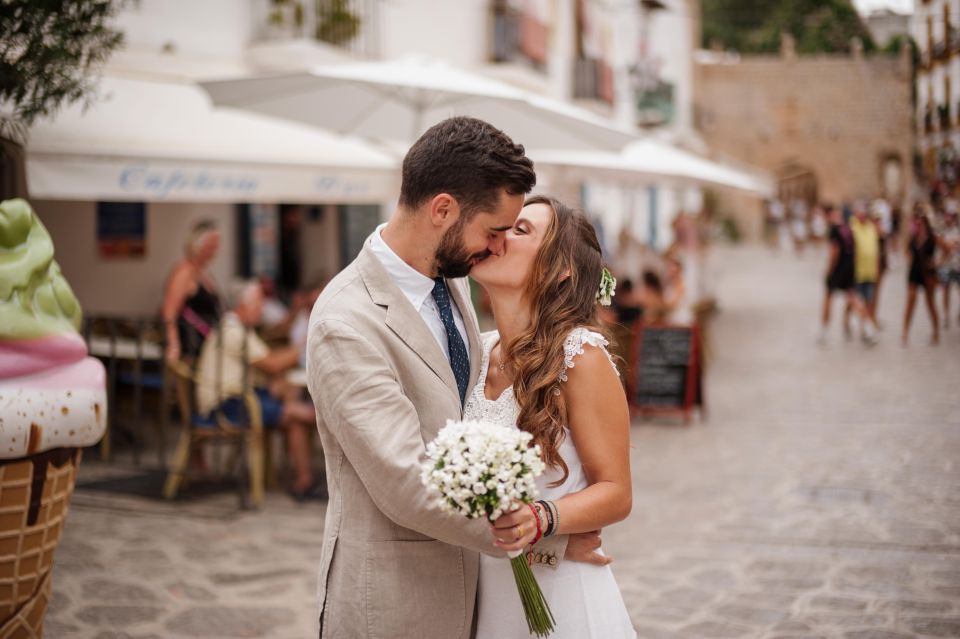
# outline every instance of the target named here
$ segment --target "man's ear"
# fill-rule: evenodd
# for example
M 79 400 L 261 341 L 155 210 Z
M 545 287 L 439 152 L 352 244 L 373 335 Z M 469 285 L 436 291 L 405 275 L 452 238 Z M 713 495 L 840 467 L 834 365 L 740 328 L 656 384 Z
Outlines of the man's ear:
M 460 211 L 459 203 L 455 197 L 447 193 L 441 193 L 436 195 L 430 200 L 429 207 L 429 213 L 432 224 L 436 227 L 448 227 L 459 219 Z

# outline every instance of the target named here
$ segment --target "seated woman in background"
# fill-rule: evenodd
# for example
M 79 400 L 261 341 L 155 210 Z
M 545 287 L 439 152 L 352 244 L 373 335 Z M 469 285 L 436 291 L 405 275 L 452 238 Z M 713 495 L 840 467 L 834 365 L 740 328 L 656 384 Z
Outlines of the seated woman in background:
M 676 259 L 671 257 L 666 259 L 666 282 L 655 272 L 649 269 L 643 272 L 643 286 L 640 292 L 639 299 L 644 310 L 642 319 L 646 323 L 661 323 L 668 322 L 680 324 L 687 324 L 693 322 L 693 315 L 687 300 L 686 284 L 683 275 L 682 264 Z
M 668 257 L 666 261 L 667 282 L 664 295 L 664 304 L 668 314 L 668 318 L 671 322 L 679 324 L 688 324 L 693 322 L 693 313 L 688 298 L 686 282 L 684 275 L 682 262 L 677 257 Z
M 611 317 L 610 323 L 626 326 L 630 326 L 643 315 L 643 307 L 632 280 L 628 278 L 619 279 L 616 292 L 612 300 L 612 304 L 609 310 Z
M 644 323 L 658 323 L 666 321 L 669 312 L 666 306 L 663 283 L 659 275 L 651 270 L 645 270 L 642 275 L 642 285 L 638 293 L 638 297 L 643 310 L 642 319 Z
M 307 335 L 309 326 L 309 317 L 315 303 L 326 284 L 326 277 L 319 277 L 306 286 L 295 293 L 292 299 L 290 314 L 292 318 L 289 333 L 289 340 L 291 345 L 297 348 L 299 354 L 299 368 L 305 368 Z
M 217 289 L 212 278 L 207 271 L 207 267 L 218 252 L 221 234 L 212 221 L 204 220 L 194 225 L 185 247 L 185 256 L 174 267 L 166 283 L 162 308 L 162 316 L 166 332 L 166 361 L 177 361 L 183 358 L 191 360 L 196 359 L 205 338 L 220 319 L 221 305 Z

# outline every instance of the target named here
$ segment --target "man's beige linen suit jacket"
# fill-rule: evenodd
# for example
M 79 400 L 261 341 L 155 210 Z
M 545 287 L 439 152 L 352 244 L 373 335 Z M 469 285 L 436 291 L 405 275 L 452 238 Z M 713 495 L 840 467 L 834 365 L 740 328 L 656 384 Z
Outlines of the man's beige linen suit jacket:
M 446 356 L 430 330 L 372 252 L 369 238 L 357 259 L 329 283 L 312 310 L 307 347 L 308 388 L 316 406 L 319 435 L 324 449 L 329 493 L 319 574 L 320 637 L 325 638 L 364 638 L 467 639 L 471 636 L 477 590 L 480 551 L 496 553 L 487 523 L 441 512 L 420 482 L 420 466 L 426 446 L 449 419 L 460 419 L 463 412 L 454 375 Z M 477 380 L 482 356 L 479 333 L 466 279 L 448 281 L 451 296 L 463 315 L 471 361 L 471 389 Z M 544 540 L 538 550 L 562 558 L 566 537 Z

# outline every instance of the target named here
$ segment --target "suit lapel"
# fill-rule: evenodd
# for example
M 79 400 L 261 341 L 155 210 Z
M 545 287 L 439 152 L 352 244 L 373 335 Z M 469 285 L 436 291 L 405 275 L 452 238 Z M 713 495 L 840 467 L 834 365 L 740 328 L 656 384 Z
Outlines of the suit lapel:
M 385 323 L 450 389 L 459 398 L 459 392 L 451 366 L 438 343 L 420 315 L 396 285 L 368 246 L 369 242 L 365 242 L 358 259 L 358 270 L 375 304 L 386 307 L 387 311 Z

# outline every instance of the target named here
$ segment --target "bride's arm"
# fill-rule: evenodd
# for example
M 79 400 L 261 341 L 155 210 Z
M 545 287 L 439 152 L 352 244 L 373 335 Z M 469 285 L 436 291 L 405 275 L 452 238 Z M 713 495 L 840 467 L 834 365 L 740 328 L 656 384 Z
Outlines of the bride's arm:
M 566 406 L 569 427 L 589 485 L 583 490 L 567 495 L 555 502 L 559 513 L 560 524 L 556 534 L 567 534 L 594 531 L 625 519 L 630 513 L 632 505 L 632 487 L 629 452 L 630 418 L 625 395 L 619 379 L 606 354 L 601 349 L 585 344 L 583 354 L 577 357 L 575 365 L 567 370 L 568 380 L 561 385 Z

